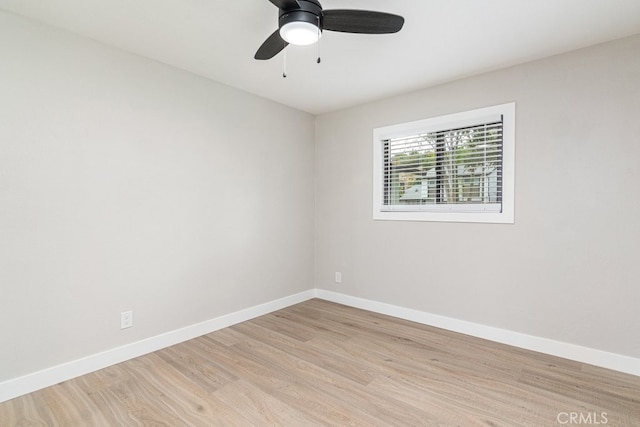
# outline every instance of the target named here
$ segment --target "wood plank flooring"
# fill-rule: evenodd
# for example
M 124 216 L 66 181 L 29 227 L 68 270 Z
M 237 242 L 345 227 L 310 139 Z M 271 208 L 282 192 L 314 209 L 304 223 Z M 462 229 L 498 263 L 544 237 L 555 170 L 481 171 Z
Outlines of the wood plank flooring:
M 458 425 L 512 426 L 583 425 L 640 426 L 640 377 L 633 376 L 491 342 L 321 300 L 314 299 L 12 400 L 0 405 L 0 426 L 171 426 L 256 425 L 311 426 L 316 425 L 405 426 Z

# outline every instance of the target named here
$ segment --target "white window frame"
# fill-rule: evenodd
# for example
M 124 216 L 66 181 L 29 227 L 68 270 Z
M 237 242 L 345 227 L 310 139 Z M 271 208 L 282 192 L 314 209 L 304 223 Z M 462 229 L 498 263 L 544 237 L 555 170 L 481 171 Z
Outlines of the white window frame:
M 515 103 L 508 103 L 499 105 L 411 122 L 377 128 L 373 130 L 373 220 L 396 220 L 419 221 L 499 223 L 514 223 L 515 161 Z M 501 208 L 499 212 L 492 211 L 478 212 L 477 209 L 483 205 L 451 205 L 407 206 L 399 210 L 388 210 L 383 207 L 384 175 L 383 153 L 384 144 L 388 139 L 407 137 L 414 135 L 451 129 L 483 123 L 501 115 L 503 121 L 502 162 L 502 197 Z M 469 209 L 476 210 L 469 213 Z

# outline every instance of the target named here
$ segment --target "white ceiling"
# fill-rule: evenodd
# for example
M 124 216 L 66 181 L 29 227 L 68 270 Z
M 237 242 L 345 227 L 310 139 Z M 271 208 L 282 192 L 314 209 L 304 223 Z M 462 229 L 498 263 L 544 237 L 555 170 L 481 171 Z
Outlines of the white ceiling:
M 283 53 L 268 61 L 255 61 L 253 55 L 264 39 L 277 28 L 277 8 L 267 0 L 0 0 L 1 8 L 179 68 L 311 113 L 318 114 L 405 92 L 635 34 L 640 33 L 640 0 L 323 0 L 323 8 L 367 9 L 398 14 L 405 17 L 405 25 L 400 33 L 389 35 L 358 35 L 325 31 L 320 44 L 322 64 L 316 64 L 317 46 L 288 46 L 287 51 L 287 79 L 282 78 Z

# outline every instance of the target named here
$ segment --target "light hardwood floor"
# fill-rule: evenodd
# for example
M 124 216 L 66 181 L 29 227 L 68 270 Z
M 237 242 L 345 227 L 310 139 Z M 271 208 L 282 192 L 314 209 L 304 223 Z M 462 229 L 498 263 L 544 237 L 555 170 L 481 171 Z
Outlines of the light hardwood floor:
M 511 347 L 321 300 L 314 299 L 109 368 L 104 369 L 0 404 L 0 426 L 154 426 L 271 425 L 307 426 L 316 425 L 401 425 L 518 426 L 583 425 L 640 426 L 640 378 L 575 362 Z

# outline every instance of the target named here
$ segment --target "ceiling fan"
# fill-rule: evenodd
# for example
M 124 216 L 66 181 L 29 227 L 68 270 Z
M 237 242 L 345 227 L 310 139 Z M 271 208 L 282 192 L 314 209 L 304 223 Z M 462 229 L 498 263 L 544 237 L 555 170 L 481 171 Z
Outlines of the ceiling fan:
M 324 30 L 349 33 L 368 34 L 386 34 L 398 32 L 404 24 L 404 18 L 393 14 L 364 10 L 338 9 L 324 10 L 318 0 L 268 0 L 279 8 L 279 28 L 268 37 L 256 52 L 254 58 L 258 60 L 267 60 L 272 58 L 285 48 L 288 44 L 307 45 L 318 41 Z

